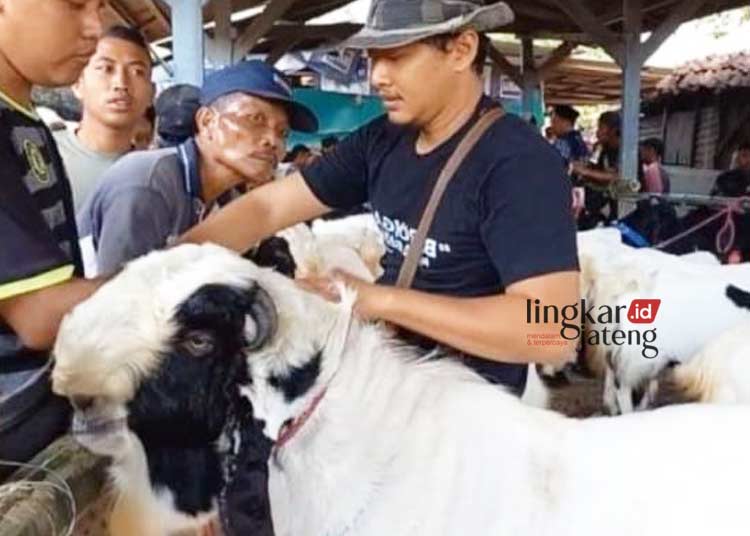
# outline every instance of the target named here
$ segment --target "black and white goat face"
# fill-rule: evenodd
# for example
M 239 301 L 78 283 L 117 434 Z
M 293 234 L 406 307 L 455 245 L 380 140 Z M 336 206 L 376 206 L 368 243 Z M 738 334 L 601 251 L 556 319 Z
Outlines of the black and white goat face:
M 247 356 L 253 351 L 250 366 L 255 377 L 265 380 L 249 393 L 263 393 L 263 405 L 256 410 L 256 418 L 266 421 L 266 434 L 273 440 L 281 426 L 296 409 L 295 403 L 329 375 L 321 359 L 343 305 L 334 305 L 298 288 L 291 280 L 218 247 L 185 245 L 171 250 L 155 252 L 127 265 L 123 271 L 70 313 L 62 323 L 54 351 L 56 363 L 53 375 L 53 391 L 72 400 L 82 425 L 95 433 L 123 419 L 125 407 L 132 417 L 137 412 L 140 424 L 157 435 L 156 422 L 172 421 L 190 433 L 213 435 L 225 413 L 230 385 L 248 384 Z M 290 319 L 309 318 L 301 334 L 299 323 Z
M 247 358 L 251 380 L 247 385 L 241 388 L 241 393 L 251 401 L 255 416 L 262 424 L 265 435 L 273 441 L 278 441 L 288 427 L 313 404 L 315 399 L 321 396 L 341 365 L 341 360 L 352 317 L 355 294 L 342 285 L 337 289 L 342 298 L 338 304 L 330 303 L 282 278 L 274 277 L 258 282 L 271 297 L 278 321 L 276 330 L 266 343 L 248 351 Z

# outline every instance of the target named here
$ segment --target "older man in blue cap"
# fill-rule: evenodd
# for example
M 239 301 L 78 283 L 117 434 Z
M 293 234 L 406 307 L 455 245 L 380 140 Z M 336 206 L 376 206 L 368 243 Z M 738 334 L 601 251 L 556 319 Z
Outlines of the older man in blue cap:
M 285 141 L 290 129 L 311 133 L 317 129 L 317 119 L 309 109 L 293 100 L 291 91 L 282 74 L 260 60 L 240 63 L 216 72 L 207 78 L 200 92 L 200 107 L 195 115 L 196 134 L 175 148 L 133 153 L 122 159 L 105 174 L 98 189 L 78 216 L 88 274 L 113 272 L 129 260 L 161 247 L 200 221 L 215 205 L 220 196 L 237 187 L 251 188 L 269 181 L 285 152 Z

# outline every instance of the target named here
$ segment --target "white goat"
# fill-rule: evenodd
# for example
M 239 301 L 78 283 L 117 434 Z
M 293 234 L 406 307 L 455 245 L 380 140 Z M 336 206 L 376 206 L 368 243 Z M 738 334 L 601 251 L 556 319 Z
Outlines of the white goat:
M 239 385 L 248 381 L 244 351 L 261 342 L 275 320 L 263 316 L 258 304 L 265 296 L 250 279 L 249 262 L 216 247 L 185 246 L 151 254 L 129 263 L 122 272 L 64 318 L 54 347 L 53 391 L 71 398 L 76 411 L 73 431 L 80 442 L 94 452 L 112 458 L 110 473 L 118 498 L 110 523 L 111 536 L 159 536 L 198 529 L 215 517 L 224 492 L 234 476 L 239 462 L 256 461 L 264 468 L 270 446 L 253 423 L 251 406 L 239 396 Z M 257 477 L 263 481 L 254 504 L 250 505 L 257 514 L 257 536 L 271 535 L 268 502 L 265 492 L 266 470 Z
M 277 314 L 285 319 L 267 344 L 247 355 L 253 382 L 242 391 L 250 398 L 267 435 L 276 442 L 270 465 L 270 490 L 275 529 L 278 536 L 336 535 L 377 536 L 480 534 L 494 536 L 519 534 L 541 536 L 702 535 L 708 533 L 743 534 L 745 521 L 743 490 L 750 475 L 748 408 L 678 407 L 616 419 L 570 420 L 549 412 L 528 407 L 451 360 L 427 361 L 390 340 L 379 327 L 360 323 L 351 316 L 351 295 L 335 306 L 309 295 L 273 274 L 257 273 L 258 283 L 273 297 Z M 642 494 L 644 474 L 651 493 Z M 659 449 L 643 447 L 644 437 Z
M 676 392 L 687 401 L 694 401 L 706 403 L 750 404 L 750 320 L 740 324 L 713 341 L 685 364 L 674 368 L 666 380 Z
M 602 306 L 627 309 L 634 299 L 661 299 L 661 306 L 654 324 L 634 324 L 624 315 L 612 328 L 624 332 L 637 333 L 640 340 L 651 330 L 656 329 L 657 338 L 654 344 L 658 349 L 658 357 L 644 358 L 643 346 L 627 344 L 620 345 L 586 344 L 587 359 L 604 363 L 605 375 L 604 404 L 610 413 L 631 412 L 635 407 L 644 408 L 651 402 L 656 385 L 653 381 L 668 364 L 686 362 L 706 344 L 734 325 L 750 317 L 750 309 L 742 304 L 750 287 L 750 265 L 719 266 L 713 263 L 710 257 L 700 253 L 680 257 L 653 250 L 629 248 L 614 244 L 614 236 L 610 231 L 596 235 L 579 234 L 579 257 L 581 261 L 583 295 L 596 310 Z M 633 395 L 636 390 L 644 394 L 636 404 Z M 588 331 L 597 326 L 587 326 Z
M 237 343 L 252 377 L 241 390 L 251 401 L 268 437 L 276 442 L 269 465 L 271 507 L 277 536 L 396 536 L 487 535 L 582 536 L 745 535 L 745 488 L 749 479 L 750 407 L 684 406 L 614 419 L 573 420 L 525 405 L 450 359 L 425 361 L 412 350 L 392 341 L 381 328 L 352 318 L 353 296 L 346 290 L 341 304 L 332 304 L 301 290 L 290 280 L 214 246 L 183 246 L 138 259 L 66 318 L 56 348 L 58 362 L 53 377 L 56 392 L 89 400 L 79 412 L 82 421 L 110 423 L 99 431 L 99 441 L 108 440 L 120 456 L 132 457 L 132 445 L 116 445 L 129 432 L 112 424 L 148 381 L 166 367 L 164 351 L 177 344 L 191 350 L 197 367 L 210 360 L 214 345 L 230 340 L 223 352 L 233 362 Z M 140 510 L 140 526 L 130 534 L 164 534 L 161 514 Z M 201 483 L 201 474 L 188 465 L 181 476 L 188 482 Z M 193 375 L 194 384 L 183 397 L 188 401 L 201 391 L 201 376 Z M 190 434 L 205 427 L 198 419 L 187 428 Z M 194 317 L 191 304 L 211 314 Z M 124 477 L 140 478 L 136 470 Z M 650 493 L 643 494 L 644 477 Z

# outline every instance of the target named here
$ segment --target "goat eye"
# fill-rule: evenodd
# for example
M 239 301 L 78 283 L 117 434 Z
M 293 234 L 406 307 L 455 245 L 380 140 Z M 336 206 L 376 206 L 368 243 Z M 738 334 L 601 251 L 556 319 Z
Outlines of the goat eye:
M 214 340 L 209 334 L 201 332 L 196 332 L 188 335 L 185 343 L 188 350 L 195 355 L 204 355 L 211 352 L 214 348 Z

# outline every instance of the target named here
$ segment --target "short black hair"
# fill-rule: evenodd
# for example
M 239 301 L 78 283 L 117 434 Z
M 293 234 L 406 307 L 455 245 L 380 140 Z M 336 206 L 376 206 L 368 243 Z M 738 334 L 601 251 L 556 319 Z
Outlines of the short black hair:
M 113 38 L 123 40 L 133 44 L 141 48 L 150 58 L 150 50 L 145 38 L 141 32 L 135 28 L 122 25 L 115 25 L 108 28 L 101 37 L 101 39 L 108 38 Z
M 324 137 L 321 141 L 321 147 L 324 149 L 332 148 L 336 146 L 338 144 L 338 140 L 336 136 L 326 136 L 328 137 Z
M 573 124 L 575 124 L 581 114 L 575 109 L 571 106 L 567 105 L 558 105 L 553 108 L 553 113 L 561 118 L 569 121 Z
M 309 153 L 312 151 L 306 145 L 302 144 L 296 144 L 287 154 L 283 160 L 286 163 L 294 161 L 300 154 Z
M 621 131 L 621 118 L 619 112 L 613 111 L 609 111 L 601 114 L 599 118 L 599 124 L 604 125 L 616 131 L 619 135 Z
M 742 140 L 738 146 L 737 151 L 750 151 L 750 140 Z
M 649 148 L 655 151 L 659 157 L 664 157 L 664 144 L 661 139 L 653 137 L 643 140 L 640 145 L 645 148 Z
M 477 53 L 472 64 L 474 69 L 477 74 L 482 75 L 487 57 L 490 44 L 490 40 L 484 33 L 478 33 L 479 39 Z M 422 42 L 435 47 L 444 52 L 447 51 L 447 47 L 449 42 L 457 37 L 461 32 L 434 35 L 426 38 L 421 41 Z

